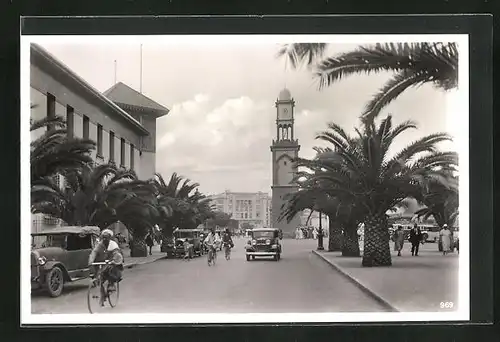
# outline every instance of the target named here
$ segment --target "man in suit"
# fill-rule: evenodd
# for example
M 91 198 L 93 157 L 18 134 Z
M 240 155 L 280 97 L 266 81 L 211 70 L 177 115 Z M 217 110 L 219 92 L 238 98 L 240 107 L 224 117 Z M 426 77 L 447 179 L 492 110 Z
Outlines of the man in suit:
M 417 224 L 416 222 L 410 232 L 409 241 L 412 245 L 411 252 L 412 252 L 412 256 L 418 256 L 419 246 L 422 241 L 422 234 L 420 229 Z

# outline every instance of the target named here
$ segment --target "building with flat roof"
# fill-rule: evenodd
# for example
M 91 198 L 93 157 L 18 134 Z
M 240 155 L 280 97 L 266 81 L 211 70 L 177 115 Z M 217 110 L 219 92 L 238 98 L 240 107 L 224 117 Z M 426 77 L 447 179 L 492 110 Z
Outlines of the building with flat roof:
M 245 192 L 233 192 L 226 190 L 225 192 L 209 196 L 217 210 L 231 215 L 231 218 L 238 221 L 240 228 L 244 222 L 250 224 L 254 227 L 271 227 L 271 198 L 268 193 L 260 192 L 253 193 Z
M 89 138 L 95 141 L 97 145 L 92 156 L 96 164 L 113 163 L 121 167 L 134 170 L 140 179 L 145 180 L 153 177 L 155 172 L 155 153 L 156 119 L 167 114 L 169 109 L 159 104 L 121 82 L 108 89 L 105 93 L 101 93 L 42 47 L 36 44 L 31 44 L 30 55 L 30 86 L 31 120 L 38 120 L 49 116 L 61 116 L 66 118 L 68 135 L 83 138 Z M 40 215 L 36 215 L 35 226 L 42 226 L 46 224 L 55 224 L 54 220 Z M 44 128 L 31 132 L 31 141 L 44 134 Z

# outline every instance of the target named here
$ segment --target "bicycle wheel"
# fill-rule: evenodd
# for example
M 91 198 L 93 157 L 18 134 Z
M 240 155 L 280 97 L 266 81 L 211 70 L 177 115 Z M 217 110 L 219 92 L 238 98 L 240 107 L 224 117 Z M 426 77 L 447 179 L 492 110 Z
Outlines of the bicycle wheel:
M 102 307 L 100 304 L 101 295 L 100 290 L 100 283 L 98 279 L 93 279 L 90 283 L 88 288 L 87 301 L 89 313 L 95 313 L 99 311 Z
M 115 289 L 110 291 L 108 287 L 107 299 L 111 307 L 115 307 L 117 305 L 119 298 L 119 284 L 117 281 L 115 284 Z
M 211 266 L 212 260 L 212 253 L 210 250 L 207 255 L 207 258 L 208 266 Z

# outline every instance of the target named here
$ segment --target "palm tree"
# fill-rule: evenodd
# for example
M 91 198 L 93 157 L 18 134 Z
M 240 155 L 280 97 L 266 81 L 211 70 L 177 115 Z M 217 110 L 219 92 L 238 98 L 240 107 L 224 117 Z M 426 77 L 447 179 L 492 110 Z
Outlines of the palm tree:
M 67 137 L 66 125 L 63 118 L 56 116 L 35 121 L 31 124 L 30 131 L 33 131 L 49 127 L 49 130 L 37 139 L 31 142 L 31 154 L 30 158 L 31 170 L 31 181 L 34 182 L 48 176 L 53 176 L 59 173 L 63 173 L 70 170 L 77 170 L 92 165 L 93 161 L 90 154 L 94 150 L 96 143 L 88 139 L 72 138 Z
M 171 237 L 175 228 L 194 228 L 208 218 L 211 217 L 211 207 L 209 199 L 197 191 L 198 183 L 191 183 L 190 179 L 185 179 L 174 172 L 167 184 L 160 174 L 156 174 L 152 182 L 156 189 L 156 195 L 158 203 L 158 207 L 161 214 L 159 225 L 165 238 Z
M 148 229 L 152 226 L 159 215 L 156 209 L 155 189 L 150 183 L 138 180 L 134 172 L 120 169 L 110 164 L 105 164 L 92 169 L 88 167 L 77 170 L 72 170 L 64 172 L 66 187 L 62 187 L 51 177 L 46 177 L 33 181 L 31 190 L 32 204 L 32 212 L 47 214 L 53 217 L 62 219 L 68 225 L 91 225 L 98 226 L 103 229 L 119 221 L 125 225 L 132 236 L 137 248 L 141 249 L 141 243 Z M 131 246 L 131 253 L 134 254 L 134 246 Z
M 450 187 L 446 187 L 440 184 L 432 183 L 423 193 L 421 198 L 419 198 L 419 204 L 425 205 L 425 207 L 415 212 L 415 215 L 427 219 L 432 215 L 440 228 L 446 223 L 449 227 L 452 227 L 458 215 L 459 209 L 459 196 L 457 184 L 458 184 L 458 179 L 450 175 L 450 178 L 454 184 Z
M 323 57 L 326 48 L 325 44 L 292 44 L 286 45 L 279 51 L 278 56 L 284 56 L 289 60 L 294 68 L 306 62 L 307 66 L 315 66 L 315 75 L 319 80 L 320 89 L 330 86 L 334 82 L 350 75 L 364 73 L 368 74 L 384 71 L 391 71 L 393 75 L 372 98 L 368 103 L 362 116 L 364 120 L 369 121 L 376 117 L 382 109 L 404 92 L 406 89 L 426 83 L 430 83 L 441 89 L 448 90 L 458 87 L 458 49 L 456 43 L 397 43 L 377 44 L 373 46 L 360 46 L 355 50 L 319 60 Z
M 386 212 L 409 197 L 418 198 L 423 186 L 433 182 L 447 184 L 449 172 L 458 162 L 456 152 L 439 152 L 435 144 L 451 139 L 447 133 L 438 133 L 426 136 L 410 144 L 389 158 L 388 151 L 397 136 L 405 131 L 417 127 L 411 120 L 392 128 L 392 116 L 387 116 L 378 127 L 373 122 L 364 125 L 363 130 L 356 129 L 356 138 L 350 136 L 338 125 L 331 123 L 328 130 L 319 134 L 317 138 L 333 145 L 337 158 L 331 158 L 326 161 L 321 159 L 298 159 L 298 166 L 313 169 L 321 169 L 326 171 L 313 175 L 321 184 L 321 188 L 328 194 L 339 199 L 346 205 L 353 204 L 363 216 L 358 219 L 365 223 L 365 242 L 362 266 L 388 266 L 392 265 L 389 244 L 389 236 Z

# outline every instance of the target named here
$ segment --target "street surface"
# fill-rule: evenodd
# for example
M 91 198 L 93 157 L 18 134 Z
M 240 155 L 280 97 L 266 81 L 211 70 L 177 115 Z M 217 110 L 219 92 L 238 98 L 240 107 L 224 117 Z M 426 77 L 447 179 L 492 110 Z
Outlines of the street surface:
M 268 259 L 258 259 L 247 263 L 244 253 L 244 246 L 246 239 L 235 239 L 235 247 L 232 251 L 231 260 L 226 261 L 222 252 L 218 253 L 217 265 L 209 267 L 205 256 L 186 261 L 178 259 L 167 259 L 125 270 L 124 279 L 120 284 L 120 297 L 118 305 L 114 308 L 107 308 L 104 312 L 129 313 L 268 313 L 291 312 L 353 312 L 384 311 L 380 305 L 311 252 L 317 244 L 317 240 L 282 240 L 283 248 L 282 259 L 278 262 Z M 68 284 L 60 297 L 51 298 L 42 293 L 32 293 L 32 313 L 87 313 L 87 291 L 88 279 L 76 283 Z

